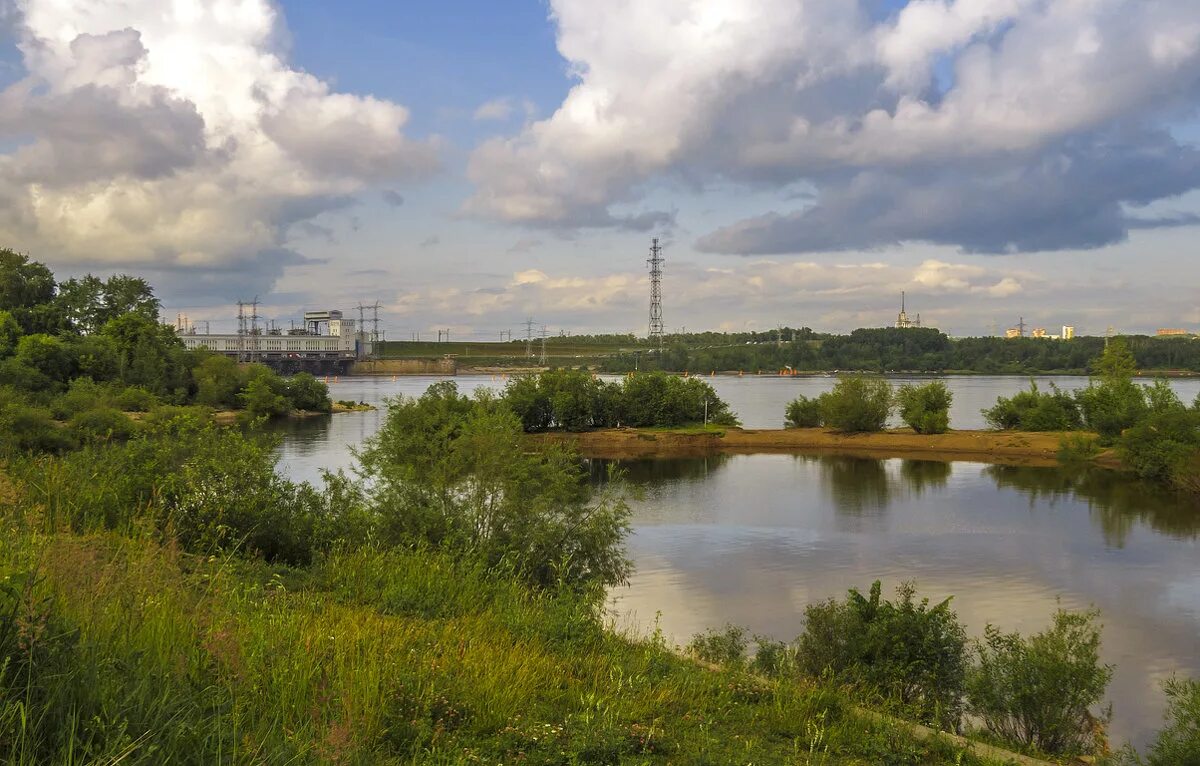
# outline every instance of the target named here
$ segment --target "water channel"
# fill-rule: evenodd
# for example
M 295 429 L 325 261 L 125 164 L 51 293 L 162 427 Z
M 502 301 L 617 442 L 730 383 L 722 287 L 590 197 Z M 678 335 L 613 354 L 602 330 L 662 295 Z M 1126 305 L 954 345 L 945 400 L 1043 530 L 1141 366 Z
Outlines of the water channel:
M 1035 631 L 1045 627 L 1055 607 L 1100 609 L 1104 626 L 1104 660 L 1117 666 L 1109 697 L 1113 705 L 1112 740 L 1144 743 L 1160 724 L 1163 700 L 1158 684 L 1175 673 L 1200 677 L 1200 506 L 1111 472 L 804 455 L 746 455 L 684 460 L 625 461 L 628 479 L 643 490 L 635 503 L 629 552 L 637 568 L 630 586 L 612 594 L 619 625 L 644 632 L 657 621 L 667 635 L 682 644 L 695 632 L 731 622 L 784 640 L 801 631 L 804 605 L 882 580 L 886 589 L 912 579 L 922 594 L 936 600 L 950 596 L 970 635 L 979 636 L 989 621 L 1005 630 Z M 354 461 L 349 447 L 374 434 L 384 413 L 378 410 L 288 424 L 281 447 L 281 469 L 294 478 L 314 480 L 322 468 L 348 468 Z M 798 393 L 816 394 L 834 385 L 830 378 L 746 378 L 713 378 L 712 383 L 748 427 L 780 427 L 784 404 Z M 955 397 L 953 427 L 982 428 L 980 409 L 1028 384 L 1026 380 L 1001 377 L 948 378 Z M 331 383 L 332 397 L 381 404 L 386 396 L 420 394 L 435 378 L 353 378 Z M 485 376 L 457 378 L 461 390 L 503 383 Z M 1187 402 L 1200 393 L 1200 380 L 1174 383 Z M 1042 379 L 1068 389 L 1087 383 L 1079 378 Z

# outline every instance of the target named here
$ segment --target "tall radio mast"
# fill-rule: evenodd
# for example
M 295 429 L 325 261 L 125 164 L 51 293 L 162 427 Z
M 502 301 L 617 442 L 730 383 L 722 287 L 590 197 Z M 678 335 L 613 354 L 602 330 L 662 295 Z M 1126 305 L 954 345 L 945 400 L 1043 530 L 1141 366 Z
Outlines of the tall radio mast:
M 648 338 L 653 344 L 656 340 L 661 353 L 663 343 L 664 327 L 662 313 L 662 265 L 664 260 L 658 238 L 653 238 L 650 250 L 650 258 L 646 260 L 650 268 L 650 293 L 649 326 Z

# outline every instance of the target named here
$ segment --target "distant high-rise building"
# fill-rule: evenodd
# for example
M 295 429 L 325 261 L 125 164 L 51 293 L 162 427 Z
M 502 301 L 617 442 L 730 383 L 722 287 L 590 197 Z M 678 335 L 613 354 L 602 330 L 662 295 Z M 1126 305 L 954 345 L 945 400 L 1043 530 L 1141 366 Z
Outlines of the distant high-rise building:
M 1156 334 L 1159 336 L 1185 336 L 1189 334 L 1185 329 L 1175 328 L 1159 328 Z
M 1032 331 L 1032 337 L 1037 338 L 1043 338 L 1043 339 L 1047 337 L 1047 332 L 1045 328 L 1034 328 Z
M 1061 340 L 1070 340 L 1074 339 L 1075 335 L 1075 326 L 1062 325 Z
M 1021 332 L 1020 328 L 1014 327 L 1009 327 L 1005 332 L 1005 337 L 1009 339 L 1021 337 Z

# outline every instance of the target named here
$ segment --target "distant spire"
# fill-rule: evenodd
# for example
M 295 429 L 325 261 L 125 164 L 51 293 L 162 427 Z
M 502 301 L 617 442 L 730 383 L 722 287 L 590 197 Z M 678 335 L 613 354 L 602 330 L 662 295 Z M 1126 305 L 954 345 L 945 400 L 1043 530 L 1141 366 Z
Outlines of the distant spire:
M 905 291 L 902 291 L 902 304 L 901 311 L 902 315 L 906 311 L 905 306 L 905 302 L 906 296 Z

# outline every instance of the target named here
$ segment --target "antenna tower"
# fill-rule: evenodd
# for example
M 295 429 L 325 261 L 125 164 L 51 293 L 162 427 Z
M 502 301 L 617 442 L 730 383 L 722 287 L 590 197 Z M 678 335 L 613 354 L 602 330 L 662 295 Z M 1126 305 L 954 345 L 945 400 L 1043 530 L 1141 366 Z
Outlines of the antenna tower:
M 545 325 L 541 325 L 541 351 L 540 362 L 541 366 L 545 366 L 547 357 L 546 352 L 547 329 Z
M 244 361 L 246 341 L 245 342 L 246 327 L 245 302 L 239 300 L 237 303 L 238 309 L 238 313 L 237 317 L 238 321 L 238 363 Z
M 258 337 L 259 333 L 258 321 L 260 317 L 258 312 L 259 300 L 257 295 L 250 304 L 252 307 L 250 333 L 250 340 L 248 356 L 251 362 L 256 361 L 258 357 L 259 343 Z
M 648 338 L 653 344 L 656 340 L 661 353 L 663 343 L 664 327 L 662 313 L 662 265 L 664 260 L 658 238 L 653 238 L 650 250 L 650 256 L 647 260 L 650 270 L 650 297 Z
M 1026 325 L 1022 315 L 1019 319 L 1018 327 L 1019 331 L 1019 337 L 1024 338 L 1025 336 Z

